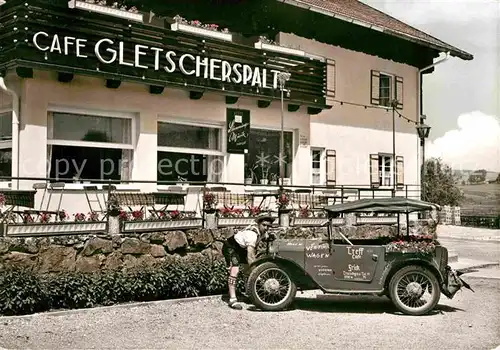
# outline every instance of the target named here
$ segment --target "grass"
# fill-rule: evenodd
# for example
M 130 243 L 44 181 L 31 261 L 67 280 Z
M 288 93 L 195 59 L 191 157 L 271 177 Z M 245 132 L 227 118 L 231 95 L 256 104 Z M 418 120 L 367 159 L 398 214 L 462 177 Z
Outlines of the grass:
M 459 187 L 463 192 L 465 197 L 461 204 L 461 214 L 472 215 L 500 215 L 500 184 L 480 184 L 476 185 L 460 185 Z

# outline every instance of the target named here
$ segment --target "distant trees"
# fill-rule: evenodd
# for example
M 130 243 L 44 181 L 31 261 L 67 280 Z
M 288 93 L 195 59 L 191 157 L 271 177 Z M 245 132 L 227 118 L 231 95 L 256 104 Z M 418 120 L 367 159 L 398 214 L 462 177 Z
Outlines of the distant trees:
M 479 170 L 477 170 L 470 174 L 468 179 L 469 183 L 482 183 L 486 181 L 486 179 L 487 171 L 483 169 Z
M 442 205 L 458 206 L 464 197 L 462 192 L 456 184 L 451 167 L 446 164 L 439 158 L 432 158 L 425 161 L 425 170 L 423 178 L 424 188 L 422 195 L 423 200 Z

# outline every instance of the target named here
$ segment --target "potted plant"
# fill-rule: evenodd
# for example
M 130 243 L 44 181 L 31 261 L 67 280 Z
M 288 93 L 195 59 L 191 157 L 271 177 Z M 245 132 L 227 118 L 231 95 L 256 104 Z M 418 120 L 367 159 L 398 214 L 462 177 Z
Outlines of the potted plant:
M 290 223 L 290 211 L 289 207 L 288 207 L 291 201 L 288 193 L 282 187 L 278 192 L 276 203 L 277 204 L 279 217 L 279 222 L 280 226 L 284 227 L 288 227 Z
M 246 165 L 245 168 L 245 183 L 246 185 L 250 185 L 252 184 L 255 177 L 255 173 L 254 171 L 256 167 L 256 166 L 251 167 L 248 165 Z
M 278 175 L 274 173 L 273 172 L 270 176 L 270 185 L 277 185 L 278 177 Z
M 177 15 L 173 18 L 175 22 L 171 24 L 171 31 L 182 31 L 194 34 L 201 35 L 218 39 L 226 41 L 232 41 L 232 35 L 226 27 L 219 31 L 219 26 L 215 24 L 203 24 L 198 20 L 194 20 L 188 21 L 182 17 Z
M 269 183 L 268 176 L 270 168 L 270 166 L 266 164 L 262 164 L 260 168 L 261 168 L 261 175 L 260 184 L 262 185 L 266 185 Z

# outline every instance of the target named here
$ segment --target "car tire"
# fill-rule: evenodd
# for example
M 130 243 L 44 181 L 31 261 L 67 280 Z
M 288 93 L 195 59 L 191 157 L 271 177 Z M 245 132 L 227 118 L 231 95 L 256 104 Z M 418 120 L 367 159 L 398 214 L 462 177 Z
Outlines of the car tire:
M 265 262 L 255 267 L 251 272 L 247 282 L 247 286 L 250 298 L 253 304 L 259 309 L 267 311 L 277 311 L 286 309 L 293 303 L 297 291 L 296 286 L 291 276 L 287 271 L 277 264 L 272 262 Z M 279 285 L 280 287 L 282 283 L 286 283 L 288 286 L 284 294 L 280 300 L 280 297 L 276 303 L 270 303 L 263 299 L 264 296 L 259 291 L 257 287 L 258 283 L 265 290 L 267 282 L 270 285 L 276 284 L 277 278 L 266 278 L 267 274 L 273 272 L 275 276 L 280 278 Z
M 439 302 L 441 293 L 438 280 L 434 273 L 424 267 L 413 265 L 402 268 L 392 276 L 389 285 L 389 297 L 397 309 L 405 314 L 410 315 L 417 316 L 426 314 L 433 310 L 438 303 Z M 405 277 L 410 278 L 410 276 L 418 276 L 423 280 L 430 285 L 431 293 L 430 300 L 420 307 L 411 307 L 401 300 L 401 296 L 398 293 L 398 287 L 400 283 Z M 415 282 L 416 284 L 421 286 L 419 283 Z

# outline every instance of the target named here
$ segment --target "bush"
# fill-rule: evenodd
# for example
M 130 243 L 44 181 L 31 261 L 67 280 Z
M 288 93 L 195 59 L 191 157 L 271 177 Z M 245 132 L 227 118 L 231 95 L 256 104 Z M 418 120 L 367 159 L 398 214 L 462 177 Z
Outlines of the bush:
M 55 309 L 68 309 L 83 308 L 137 301 L 147 301 L 210 295 L 219 294 L 225 292 L 227 288 L 227 270 L 223 260 L 212 260 L 208 258 L 183 260 L 143 269 L 134 272 L 106 271 L 89 274 L 73 272 L 45 275 L 18 268 L 10 268 L 0 271 L 0 314 L 7 315 L 14 315 L 27 314 Z M 243 291 L 244 281 L 242 276 L 238 282 L 238 290 Z

